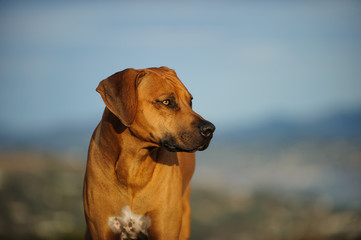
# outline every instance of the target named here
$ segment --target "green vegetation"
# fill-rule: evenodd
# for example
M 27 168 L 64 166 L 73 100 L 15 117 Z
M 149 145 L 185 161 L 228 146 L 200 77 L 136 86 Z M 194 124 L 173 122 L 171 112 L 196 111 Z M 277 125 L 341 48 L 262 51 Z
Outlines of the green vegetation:
M 193 234 L 192 239 L 227 239 L 231 240 L 236 239 L 300 239 L 358 239 L 361 235 L 361 213 L 345 209 L 338 211 L 328 206 L 326 202 L 316 197 L 289 197 L 281 196 L 266 192 L 257 192 L 249 196 L 232 197 L 219 193 L 209 192 L 202 190 L 195 190 L 192 197 L 193 213 Z
M 361 209 L 352 209 L 346 206 L 340 207 L 330 204 L 327 199 L 314 195 L 295 195 L 285 196 L 273 192 L 261 191 L 245 194 L 231 194 L 230 192 L 211 189 L 207 186 L 196 185 L 193 189 L 191 198 L 192 208 L 192 239 L 238 239 L 251 240 L 265 239 L 269 240 L 276 239 L 294 240 L 309 239 L 361 239 Z M 85 231 L 85 224 L 81 197 L 82 193 L 82 183 L 86 160 L 68 155 L 43 154 L 30 152 L 1 152 L 0 157 L 0 239 L 82 239 Z
M 82 239 L 85 231 L 85 225 L 81 198 L 82 192 L 83 167 L 79 164 L 79 160 L 68 158 L 61 161 L 59 159 L 66 157 L 43 154 L 19 153 L 4 153 L 1 155 L 0 168 L 0 239 Z

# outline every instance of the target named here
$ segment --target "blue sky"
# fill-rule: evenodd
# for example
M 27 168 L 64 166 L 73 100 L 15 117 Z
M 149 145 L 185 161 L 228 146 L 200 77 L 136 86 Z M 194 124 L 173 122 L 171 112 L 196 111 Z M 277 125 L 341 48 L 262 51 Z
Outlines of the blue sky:
M 0 124 L 20 133 L 29 129 L 55 128 L 60 125 L 97 119 L 101 115 L 104 105 L 95 90 L 99 81 L 116 72 L 129 67 L 141 68 L 165 65 L 176 70 L 180 78 L 194 96 L 194 109 L 221 128 L 258 122 L 277 116 L 303 120 L 309 120 L 337 110 L 361 107 L 361 3 L 357 1 L 110 1 L 106 2 L 88 1 L 0 1 Z

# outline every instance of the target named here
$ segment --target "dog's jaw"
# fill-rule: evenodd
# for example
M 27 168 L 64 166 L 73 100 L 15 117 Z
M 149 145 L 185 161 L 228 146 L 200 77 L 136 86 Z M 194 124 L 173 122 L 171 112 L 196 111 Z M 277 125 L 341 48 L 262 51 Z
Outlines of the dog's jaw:
M 166 149 L 171 152 L 187 152 L 192 153 L 198 151 L 203 151 L 208 148 L 209 145 L 212 138 L 212 137 L 205 139 L 200 145 L 193 147 L 190 148 L 180 147 L 176 144 L 175 140 L 171 138 L 167 138 L 166 140 L 162 141 L 160 145 Z

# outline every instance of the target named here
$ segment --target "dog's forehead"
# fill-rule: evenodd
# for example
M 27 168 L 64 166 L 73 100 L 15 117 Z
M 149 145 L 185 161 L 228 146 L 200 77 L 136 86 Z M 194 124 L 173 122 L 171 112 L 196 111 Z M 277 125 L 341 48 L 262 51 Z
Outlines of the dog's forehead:
M 187 89 L 183 84 L 178 78 L 176 74 L 169 71 L 158 71 L 150 70 L 141 82 L 139 86 L 139 90 L 145 94 L 160 95 L 169 93 L 173 93 L 179 95 L 184 95 L 182 94 L 190 95 Z

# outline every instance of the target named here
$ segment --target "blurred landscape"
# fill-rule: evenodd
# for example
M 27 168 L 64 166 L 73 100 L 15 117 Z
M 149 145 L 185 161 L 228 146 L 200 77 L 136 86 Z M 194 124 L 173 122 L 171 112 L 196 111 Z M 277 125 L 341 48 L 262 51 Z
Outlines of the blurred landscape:
M 62 1 L 16 1 L 2 0 L 0 6 L 0 239 L 83 239 L 85 228 L 82 203 L 82 185 L 88 145 L 92 133 L 100 119 L 104 104 L 95 89 L 101 80 L 122 69 L 167 66 L 173 69 L 194 97 L 194 110 L 217 126 L 217 130 L 210 146 L 206 151 L 197 153 L 197 167 L 192 182 L 192 239 L 288 240 L 349 239 L 361 239 L 361 33 L 361 1 L 235 1 L 231 0 L 193 1 Z
M 239 126 L 232 129 L 219 127 L 210 148 L 203 152 L 197 153 L 197 166 L 193 181 L 193 189 L 191 198 L 192 210 L 192 239 L 240 239 L 244 240 L 273 239 L 361 239 L 361 110 L 339 112 L 308 122 L 281 119 L 274 119 L 246 127 Z M 0 239 L 83 239 L 85 228 L 82 203 L 82 182 L 85 168 L 87 144 L 98 120 L 83 124 L 60 127 L 55 131 L 35 132 L 26 136 L 13 135 L 2 125 L 0 137 Z

